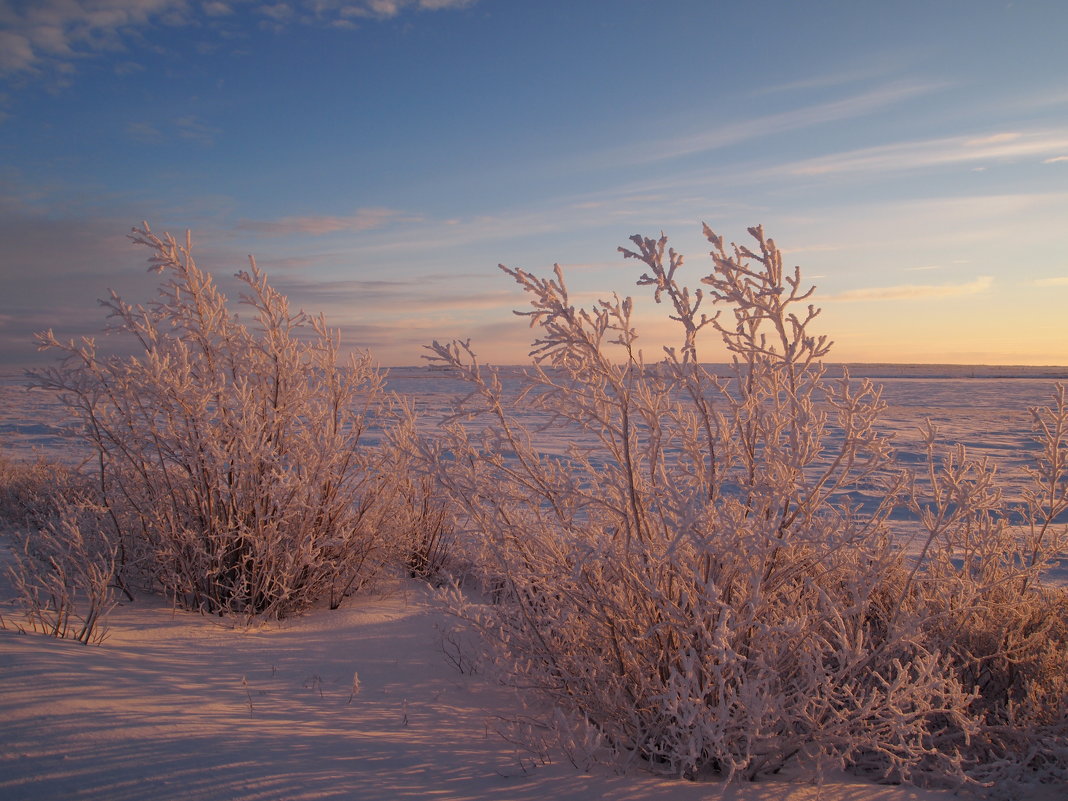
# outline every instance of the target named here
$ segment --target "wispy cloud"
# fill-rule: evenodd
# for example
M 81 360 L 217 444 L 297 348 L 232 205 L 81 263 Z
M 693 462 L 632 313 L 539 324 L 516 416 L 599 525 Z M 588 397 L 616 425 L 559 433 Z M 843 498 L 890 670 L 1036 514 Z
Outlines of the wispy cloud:
M 174 124 L 178 137 L 197 142 L 204 145 L 213 145 L 215 137 L 222 131 L 209 125 L 194 115 L 190 115 L 176 119 Z
M 823 176 L 832 174 L 881 172 L 917 169 L 941 165 L 1014 160 L 1025 158 L 1040 158 L 1045 156 L 1057 161 L 1060 156 L 1049 156 L 1068 149 L 1068 131 L 1064 130 L 1025 132 L 1004 132 L 978 137 L 961 136 L 897 143 L 861 149 L 796 162 L 775 169 L 794 176 Z
M 931 285 L 903 285 L 854 289 L 823 297 L 824 301 L 854 302 L 861 301 L 883 301 L 936 299 L 949 297 L 979 294 L 987 291 L 993 286 L 993 276 L 979 276 L 975 280 L 961 284 Z
M 188 6 L 186 0 L 97 0 L 90 2 L 75 0 L 37 0 L 31 3 L 0 3 L 0 72 L 34 71 L 47 62 L 64 62 L 76 58 L 80 53 L 115 48 L 123 34 L 133 28 L 143 27 L 165 16 L 172 22 L 184 21 Z
M 355 3 L 350 0 L 343 2 L 319 2 L 314 5 L 320 12 L 324 7 L 339 10 L 342 15 L 350 16 L 372 17 L 382 19 L 388 19 L 396 16 L 407 8 L 429 11 L 433 11 L 449 9 L 460 9 L 474 4 L 478 0 L 365 0 Z
M 882 68 L 864 67 L 851 71 L 838 71 L 805 77 L 790 81 L 761 88 L 755 94 L 760 95 L 783 94 L 806 90 L 834 88 L 864 81 L 877 80 L 886 77 L 886 71 Z
M 310 277 L 278 276 L 273 279 L 273 285 L 285 294 L 301 304 L 307 303 L 319 308 L 325 305 L 343 305 L 348 307 L 368 302 L 379 304 L 383 301 L 400 297 L 408 286 L 407 281 L 346 279 L 317 279 Z
M 418 5 L 419 9 L 428 10 L 461 9 L 472 5 L 478 0 L 419 0 Z
M 144 121 L 136 121 L 128 124 L 125 129 L 127 135 L 140 142 L 161 142 L 164 138 L 162 132 L 156 127 Z
M 34 0 L 26 3 L 0 2 L 0 74 L 36 73 L 50 67 L 66 73 L 74 61 L 90 53 L 121 49 L 124 41 L 135 32 L 159 24 L 170 26 L 196 25 L 225 26 L 234 15 L 236 3 L 217 0 L 193 3 L 188 0 Z M 390 19 L 406 11 L 433 11 L 465 8 L 478 0 L 293 0 L 289 2 L 262 2 L 256 9 L 270 24 L 279 25 L 295 22 L 312 25 L 333 25 L 350 17 Z
M 212 0 L 214 1 L 204 3 L 203 7 L 205 14 L 211 17 L 227 16 L 233 13 L 233 9 L 231 4 L 220 0 Z
M 128 123 L 125 127 L 125 134 L 138 142 L 149 143 L 158 143 L 167 141 L 172 136 L 191 141 L 207 146 L 215 145 L 216 137 L 223 131 L 210 125 L 195 115 L 187 115 L 182 117 L 152 122 L 137 120 Z
M 1045 159 L 1042 163 L 1047 164 L 1068 162 L 1068 155 L 1061 155 Z
M 278 23 L 286 23 L 293 15 L 293 9 L 289 4 L 280 2 L 278 3 L 261 5 L 257 10 L 261 14 Z
M 120 77 L 144 72 L 146 68 L 142 65 L 132 61 L 126 61 L 115 65 L 113 69 L 114 73 Z
M 613 162 L 643 163 L 660 161 L 718 149 L 757 138 L 856 117 L 886 108 L 913 98 L 947 88 L 947 83 L 896 83 L 841 99 L 722 125 L 695 134 L 642 143 L 640 149 L 630 149 L 608 154 Z
M 236 227 L 241 230 L 276 236 L 289 235 L 321 235 L 339 232 L 358 232 L 380 228 L 397 221 L 412 221 L 412 217 L 399 211 L 385 208 L 363 208 L 348 216 L 315 215 L 311 216 L 292 216 L 270 221 L 244 220 L 238 223 Z
M 321 280 L 312 278 L 280 277 L 274 280 L 273 285 L 298 304 L 317 309 L 341 309 L 350 317 L 354 311 L 364 320 L 395 319 L 400 315 L 419 317 L 432 314 L 436 316 L 466 315 L 485 310 L 499 310 L 503 316 L 522 299 L 504 280 L 500 289 L 479 291 L 467 285 L 458 288 L 451 277 L 422 275 L 402 280 L 365 280 L 355 279 Z
M 1061 286 L 1068 286 L 1068 276 L 1058 276 L 1040 279 L 1037 279 L 1032 283 L 1036 286 L 1044 287 Z
M 1021 138 L 1021 134 L 1017 132 L 1004 132 L 995 134 L 969 139 L 964 142 L 965 147 L 982 147 L 1002 144 L 1019 140 Z

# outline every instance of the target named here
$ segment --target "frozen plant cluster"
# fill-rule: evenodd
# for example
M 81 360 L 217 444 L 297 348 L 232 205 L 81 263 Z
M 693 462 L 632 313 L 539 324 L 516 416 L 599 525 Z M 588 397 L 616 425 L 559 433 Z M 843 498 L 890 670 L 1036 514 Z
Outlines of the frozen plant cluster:
M 155 301 L 146 306 L 130 305 L 113 292 L 105 304 L 114 331 L 134 339 L 138 355 L 99 357 L 94 340 L 60 342 L 50 330 L 39 335 L 41 347 L 63 354 L 59 365 L 34 373 L 33 384 L 57 392 L 80 419 L 97 456 L 98 502 L 104 508 L 119 557 L 118 578 L 143 583 L 172 597 L 180 607 L 220 614 L 287 616 L 323 600 L 333 607 L 376 576 L 386 558 L 391 490 L 381 451 L 362 444 L 368 425 L 387 408 L 381 377 L 366 353 L 339 363 L 339 336 L 319 318 L 292 309 L 254 264 L 237 275 L 251 319 L 247 325 L 230 307 L 211 277 L 195 265 L 188 236 L 181 246 L 172 236 L 158 237 L 145 225 L 131 237 L 151 250 L 151 268 L 162 275 Z
M 9 623 L 24 631 L 26 626 L 33 631 L 86 643 L 103 641 L 107 633 L 106 618 L 114 603 L 118 550 L 105 525 L 104 510 L 95 500 L 95 495 L 85 476 L 64 466 L 44 461 L 20 462 L 0 457 L 0 518 L 13 547 L 10 577 L 25 618 L 25 626 L 16 620 L 6 621 L 0 616 L 0 628 Z
M 572 304 L 560 266 L 549 279 L 502 266 L 529 296 L 527 317 L 537 334 L 519 397 L 507 395 L 497 370 L 480 365 L 469 342 L 433 343 L 431 359 L 464 377 L 471 390 L 442 434 L 412 443 L 427 470 L 460 510 L 461 549 L 488 596 L 456 593 L 458 612 L 490 642 L 501 673 L 569 715 L 567 730 L 616 754 L 688 778 L 714 773 L 747 780 L 779 771 L 797 757 L 817 768 L 858 768 L 892 780 L 1004 781 L 1031 771 L 1062 780 L 1068 767 L 1068 688 L 1063 669 L 1068 650 L 1066 592 L 1042 584 L 1041 573 L 1065 547 L 1065 530 L 1052 524 L 1068 507 L 1068 408 L 1061 388 L 1051 408 L 1033 411 L 1043 450 L 1021 527 L 999 499 L 992 467 L 969 460 L 962 447 L 944 456 L 931 430 L 928 484 L 894 465 L 891 443 L 877 428 L 883 401 L 871 382 L 826 378 L 822 363 L 831 343 L 810 330 L 819 313 L 798 269 L 785 271 L 781 252 L 759 227 L 750 229 L 753 246 L 730 245 L 706 226 L 713 268 L 697 290 L 681 284 L 682 258 L 665 241 L 637 237 L 621 252 L 644 266 L 637 285 L 649 287 L 678 326 L 679 344 L 651 365 L 637 348 L 631 300 L 613 296 L 586 310 Z M 557 436 L 573 430 L 575 443 L 563 459 L 539 452 L 537 433 L 522 422 L 531 407 L 542 413 Z M 926 538 L 919 556 L 911 559 L 891 533 L 891 514 L 904 507 L 920 519 Z M 719 379 L 700 364 L 699 333 L 715 331 L 733 356 L 733 375 Z M 864 509 L 849 502 L 849 490 L 874 481 L 882 487 L 878 506 Z
M 430 359 L 466 381 L 469 391 L 443 426 L 428 432 L 401 398 L 391 397 L 367 353 L 341 361 L 339 337 L 323 320 L 292 309 L 254 264 L 237 276 L 250 320 L 242 320 L 184 244 L 143 227 L 133 231 L 161 278 L 154 303 L 132 306 L 115 293 L 105 303 L 114 331 L 133 342 L 135 356 L 103 356 L 92 339 L 62 342 L 46 331 L 39 342 L 62 361 L 33 375 L 34 385 L 56 392 L 79 421 L 96 463 L 49 488 L 49 466 L 0 466 L 0 514 L 17 525 L 14 575 L 31 627 L 58 636 L 98 641 L 114 593 L 147 586 L 186 608 L 221 615 L 285 617 L 319 604 L 335 607 L 387 568 L 450 584 L 452 609 L 472 632 L 450 634 L 457 666 L 491 664 L 547 715 L 536 739 L 555 734 L 577 761 L 604 757 L 689 778 L 755 779 L 799 762 L 818 772 L 846 768 L 896 780 L 1007 787 L 1022 781 L 1068 782 L 1068 591 L 1044 582 L 1044 573 L 1068 547 L 1068 397 L 1059 386 L 1049 406 L 1031 410 L 1039 455 L 1021 505 L 1005 502 L 994 466 L 941 442 L 934 426 L 925 427 L 927 463 L 915 472 L 899 466 L 879 420 L 886 404 L 871 381 L 829 377 L 822 364 L 832 344 L 813 330 L 820 313 L 798 268 L 787 270 L 775 242 L 756 226 L 750 246 L 730 244 L 706 226 L 713 267 L 696 288 L 685 286 L 683 257 L 660 239 L 634 236 L 622 256 L 642 265 L 637 283 L 668 309 L 679 339 L 652 363 L 639 349 L 632 300 L 614 295 L 586 309 L 572 303 L 562 268 L 549 278 L 502 266 L 527 294 L 534 341 L 519 393 L 507 391 L 500 371 L 480 364 L 469 341 L 433 342 Z M 732 356 L 731 374 L 720 378 L 701 363 L 702 336 L 720 340 Z M 564 454 L 544 452 L 531 413 L 572 444 Z M 894 528 L 902 515 L 921 532 L 911 548 Z

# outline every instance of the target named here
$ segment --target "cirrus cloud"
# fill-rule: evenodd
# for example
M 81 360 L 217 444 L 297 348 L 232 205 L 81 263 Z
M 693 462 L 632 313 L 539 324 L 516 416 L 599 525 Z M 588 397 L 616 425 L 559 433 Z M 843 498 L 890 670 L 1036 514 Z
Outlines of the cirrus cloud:
M 834 174 L 857 174 L 922 169 L 940 166 L 981 162 L 1003 162 L 1022 159 L 1044 158 L 1044 164 L 1059 161 L 1061 157 L 1052 154 L 1062 153 L 1068 146 L 1068 128 L 1055 130 L 1020 132 L 1006 132 L 980 137 L 963 136 L 896 143 L 854 150 L 805 160 L 780 168 L 794 176 L 826 176 Z
M 250 231 L 271 236 L 296 235 L 321 235 L 340 232 L 352 232 L 365 231 L 380 228 L 397 221 L 412 221 L 412 217 L 399 211 L 385 208 L 364 208 L 346 216 L 318 215 L 284 217 L 276 220 L 243 220 L 236 225 L 239 230 Z
M 980 276 L 972 281 L 960 284 L 926 285 L 900 285 L 884 287 L 874 287 L 854 289 L 828 296 L 824 296 L 823 300 L 847 302 L 868 301 L 921 300 L 978 294 L 988 291 L 993 285 L 993 276 Z

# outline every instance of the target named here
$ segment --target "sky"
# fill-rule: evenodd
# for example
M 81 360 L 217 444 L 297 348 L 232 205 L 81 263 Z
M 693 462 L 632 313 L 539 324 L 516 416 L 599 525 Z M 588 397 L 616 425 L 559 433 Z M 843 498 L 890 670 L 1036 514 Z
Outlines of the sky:
M 813 328 L 834 340 L 830 361 L 1068 365 L 1068 4 L 1059 0 L 784 1 L 647 0 L 0 0 L 0 371 L 47 363 L 32 334 L 51 327 L 62 338 L 98 334 L 106 322 L 97 301 L 113 289 L 132 303 L 151 299 L 155 279 L 145 271 L 148 253 L 126 237 L 144 220 L 157 232 L 192 233 L 197 261 L 228 290 L 250 254 L 294 305 L 326 316 L 350 349 L 368 349 L 383 366 L 419 364 L 431 340 L 468 339 L 483 362 L 524 362 L 534 333 L 512 311 L 525 305 L 521 289 L 496 267 L 500 263 L 545 275 L 561 263 L 577 306 L 615 292 L 636 297 L 638 341 L 648 361 L 679 338 L 636 280 L 642 271 L 616 251 L 632 235 L 665 235 L 687 258 L 683 280 L 693 286 L 712 270 L 701 223 L 739 243 L 760 223 L 812 285 L 823 311 Z M 726 360 L 714 334 L 707 333 L 699 351 L 704 362 Z

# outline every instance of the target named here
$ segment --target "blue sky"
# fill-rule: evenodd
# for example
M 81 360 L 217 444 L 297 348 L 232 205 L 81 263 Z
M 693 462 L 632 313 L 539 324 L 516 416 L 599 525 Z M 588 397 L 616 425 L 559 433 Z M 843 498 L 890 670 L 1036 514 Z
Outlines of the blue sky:
M 739 242 L 760 222 L 818 289 L 821 331 L 836 340 L 832 360 L 1068 365 L 1068 3 L 927 0 L 923 2 L 701 2 L 693 0 L 291 0 L 0 0 L 0 367 L 39 363 L 31 332 L 52 326 L 63 337 L 99 332 L 104 320 L 94 300 L 113 288 L 132 301 L 151 296 L 142 253 L 124 236 L 144 219 L 157 231 L 192 229 L 199 263 L 225 282 L 251 254 L 295 304 L 325 313 L 350 347 L 369 348 L 384 365 L 416 364 L 430 340 L 471 337 L 479 356 L 494 362 L 524 361 L 531 333 L 510 311 L 524 304 L 519 289 L 495 268 L 498 262 L 542 273 L 561 262 L 577 303 L 611 292 L 645 296 L 633 283 L 639 272 L 615 253 L 631 234 L 667 234 L 687 258 L 692 284 L 709 270 L 700 222 Z M 651 302 L 641 302 L 638 328 L 648 357 L 671 335 Z M 709 337 L 702 357 L 721 361 L 723 353 Z

